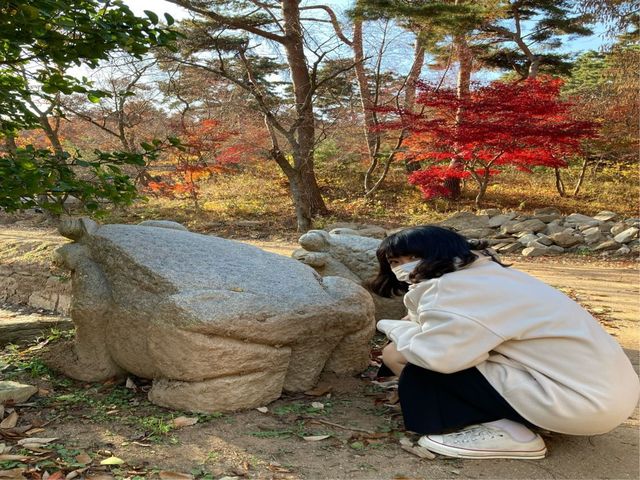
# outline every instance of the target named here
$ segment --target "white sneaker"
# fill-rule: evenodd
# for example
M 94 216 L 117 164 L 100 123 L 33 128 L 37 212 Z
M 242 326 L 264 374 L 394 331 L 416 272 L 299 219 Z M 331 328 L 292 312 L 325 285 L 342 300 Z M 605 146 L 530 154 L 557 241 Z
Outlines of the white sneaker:
M 446 434 L 422 436 L 417 443 L 433 452 L 447 456 L 461 458 L 488 459 L 508 458 L 513 459 L 541 459 L 545 457 L 546 449 L 543 439 L 535 433 L 535 438 L 526 442 L 519 442 L 515 440 L 506 432 L 496 427 L 480 424 L 467 427 L 457 432 Z

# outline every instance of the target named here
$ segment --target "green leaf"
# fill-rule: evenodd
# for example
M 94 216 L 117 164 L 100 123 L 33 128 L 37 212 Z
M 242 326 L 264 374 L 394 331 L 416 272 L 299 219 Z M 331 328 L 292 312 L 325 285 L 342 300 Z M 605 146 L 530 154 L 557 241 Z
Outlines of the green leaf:
M 175 23 L 175 19 L 169 14 L 168 13 L 164 13 L 164 16 L 166 20 L 168 26 L 170 26 L 174 24 Z
M 144 10 L 144 12 L 151 21 L 153 24 L 157 24 L 159 20 L 159 18 L 157 14 L 152 11 L 148 10 Z

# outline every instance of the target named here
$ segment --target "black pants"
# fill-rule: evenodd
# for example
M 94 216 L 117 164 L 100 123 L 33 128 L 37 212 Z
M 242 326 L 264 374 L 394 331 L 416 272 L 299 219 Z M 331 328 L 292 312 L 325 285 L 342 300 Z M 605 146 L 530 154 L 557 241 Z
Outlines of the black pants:
M 408 363 L 403 370 L 399 380 L 399 396 L 406 429 L 422 434 L 435 434 L 457 430 L 469 425 L 493 421 L 505 418 L 524 424 L 531 425 L 516 412 L 475 367 L 449 374 L 438 373 Z

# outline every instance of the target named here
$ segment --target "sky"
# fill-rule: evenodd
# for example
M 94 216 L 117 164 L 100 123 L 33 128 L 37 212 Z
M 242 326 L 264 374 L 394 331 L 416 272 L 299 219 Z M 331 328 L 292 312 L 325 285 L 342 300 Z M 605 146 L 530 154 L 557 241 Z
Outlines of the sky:
M 123 0 L 136 14 L 143 15 L 143 10 L 150 10 L 159 14 L 168 13 L 178 20 L 189 16 L 188 12 L 181 8 L 164 0 Z M 562 50 L 576 53 L 589 50 L 597 50 L 605 41 L 602 36 L 603 28 L 601 25 L 594 29 L 596 33 L 588 37 L 583 37 L 567 41 Z M 326 0 L 323 2 L 315 2 L 332 6 L 338 13 L 343 12 L 353 4 L 353 0 Z

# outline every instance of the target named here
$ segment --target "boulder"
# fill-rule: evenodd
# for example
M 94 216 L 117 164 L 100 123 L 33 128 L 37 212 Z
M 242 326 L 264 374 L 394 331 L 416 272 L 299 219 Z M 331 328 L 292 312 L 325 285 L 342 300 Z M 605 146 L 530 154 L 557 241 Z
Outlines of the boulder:
M 376 251 L 380 244 L 381 240 L 356 235 L 328 233 L 322 230 L 311 230 L 300 237 L 299 242 L 302 248 L 297 250 L 292 254 L 293 258 L 312 267 L 322 276 L 333 276 L 345 278 L 357 283 L 362 284 L 376 276 L 379 270 L 379 265 L 376 255 Z M 385 298 L 371 293 L 375 306 L 375 315 L 377 319 L 388 318 L 401 318 L 407 313 L 401 297 Z
M 459 212 L 451 217 L 439 223 L 440 226 L 452 228 L 459 232 L 465 230 L 489 228 L 489 215 L 476 215 L 470 212 Z
M 613 256 L 622 256 L 627 255 L 631 253 L 631 249 L 626 245 L 622 245 L 620 248 L 613 253 Z
M 552 221 L 557 220 L 561 218 L 561 213 L 558 209 L 551 207 L 545 207 L 547 208 L 538 209 L 534 211 L 534 218 L 535 218 L 545 223 L 549 223 Z
M 599 244 L 591 250 L 595 252 L 599 251 L 603 251 L 619 249 L 620 247 L 620 243 L 619 243 L 614 240 L 608 240 Z
M 539 233 L 537 235 L 537 240 L 535 240 L 543 245 L 548 246 L 549 246 L 553 245 L 553 241 L 546 235 Z
M 548 224 L 545 229 L 544 232 L 547 236 L 550 236 L 556 233 L 563 232 L 566 228 L 559 223 L 555 223 L 555 221 Z
M 261 406 L 279 397 L 283 391 L 304 391 L 314 386 L 323 370 L 348 375 L 363 370 L 368 365 L 369 341 L 374 332 L 374 310 L 370 295 L 354 282 L 338 277 L 321 277 L 312 269 L 300 262 L 241 243 L 173 228 L 132 225 L 99 225 L 87 219 L 72 220 L 61 223 L 60 233 L 76 241 L 57 249 L 57 262 L 72 272 L 72 295 L 71 316 L 77 330 L 75 341 L 50 352 L 47 358 L 49 366 L 81 381 L 101 381 L 128 373 L 154 380 L 148 397 L 153 403 L 176 409 L 203 412 L 221 412 Z
M 590 227 L 582 232 L 584 236 L 584 240 L 587 245 L 591 245 L 603 241 L 604 237 L 601 232 L 599 227 Z
M 547 254 L 549 250 L 549 248 L 541 245 L 537 246 L 533 246 L 525 248 L 522 252 L 522 255 L 526 257 L 531 257 L 542 256 Z
M 527 233 L 519 238 L 518 242 L 525 246 L 530 246 L 530 243 L 535 241 L 539 239 L 538 238 L 535 234 L 531 233 Z
M 549 235 L 549 238 L 557 245 L 564 248 L 568 248 L 578 244 L 582 242 L 582 237 L 565 230 L 565 231 Z
M 639 229 L 635 227 L 631 227 L 621 232 L 614 237 L 615 241 L 621 244 L 625 244 L 630 242 L 638 236 Z
M 629 225 L 624 222 L 618 222 L 611 227 L 610 231 L 611 235 L 615 236 L 630 228 L 630 225 Z
M 599 221 L 591 217 L 577 213 L 573 213 L 565 218 L 565 224 L 569 224 L 580 225 L 584 224 L 595 225 L 599 224 Z
M 534 233 L 542 231 L 546 229 L 546 224 L 537 218 L 535 218 L 519 222 L 512 226 L 513 232 L 530 232 Z
M 387 232 L 384 228 L 376 226 L 370 225 L 362 225 L 361 228 L 344 228 L 346 227 L 336 228 L 332 229 L 329 233 L 337 235 L 343 234 L 350 235 L 357 235 L 361 236 L 381 239 L 387 237 Z
M 508 254 L 516 252 L 522 249 L 522 244 L 515 242 L 517 243 L 502 243 L 495 246 L 494 249 L 499 253 L 504 254 Z
M 501 226 L 508 221 L 512 220 L 516 217 L 516 213 L 510 212 L 509 213 L 501 214 L 494 216 L 489 219 L 488 226 L 492 228 L 502 227 Z
M 593 217 L 593 218 L 599 221 L 604 222 L 614 221 L 616 220 L 618 216 L 616 213 L 609 211 L 602 211 Z

